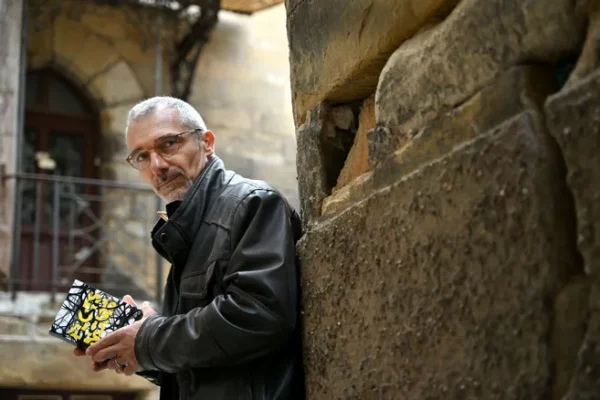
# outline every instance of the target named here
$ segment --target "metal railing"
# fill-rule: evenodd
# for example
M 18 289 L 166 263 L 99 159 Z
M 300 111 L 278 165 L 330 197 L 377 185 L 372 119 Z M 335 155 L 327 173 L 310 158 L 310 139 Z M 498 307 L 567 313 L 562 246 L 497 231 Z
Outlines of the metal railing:
M 75 278 L 117 296 L 128 294 L 156 302 L 160 301 L 164 278 L 162 264 L 152 248 L 150 238 L 150 231 L 157 218 L 156 213 L 161 203 L 153 191 L 143 185 L 102 180 L 39 174 L 18 173 L 9 175 L 2 175 L 2 180 L 15 180 L 15 201 L 11 250 L 11 268 L 8 280 L 8 290 L 15 296 L 18 291 L 50 292 L 52 301 L 56 300 L 57 293 L 66 291 Z

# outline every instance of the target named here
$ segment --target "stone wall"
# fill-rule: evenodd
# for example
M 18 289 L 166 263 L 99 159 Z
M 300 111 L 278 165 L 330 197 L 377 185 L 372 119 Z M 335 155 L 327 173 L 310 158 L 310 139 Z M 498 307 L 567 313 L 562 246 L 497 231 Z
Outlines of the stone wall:
M 596 2 L 556 0 L 550 8 L 545 0 L 498 0 L 353 2 L 290 0 L 286 2 L 298 151 L 297 160 L 305 234 L 299 245 L 303 277 L 305 360 L 309 398 L 406 399 L 590 399 L 600 397 L 598 340 L 599 312 L 597 267 L 600 263 L 597 199 L 600 188 L 598 142 L 600 67 L 597 53 L 600 8 Z M 308 29 L 317 22 L 322 29 Z
M 244 16 L 226 12 L 220 12 L 219 22 L 200 58 L 190 100 L 200 111 L 209 127 L 216 134 L 216 151 L 223 159 L 227 167 L 251 178 L 266 180 L 280 190 L 295 208 L 299 205 L 295 163 L 296 148 L 289 82 L 288 44 L 286 34 L 285 6 L 279 5 L 251 16 Z
M 19 94 L 18 78 L 21 66 L 21 44 L 22 0 L 0 0 L 0 135 L 0 167 L 3 173 L 16 173 L 16 140 L 18 132 L 19 108 Z M 10 253 L 12 237 L 14 181 L 5 181 L 0 186 L 0 282 L 3 281 L 10 268 Z
M 98 122 L 99 174 L 97 178 L 135 184 L 141 183 L 137 173 L 124 161 L 128 154 L 123 135 L 127 112 L 134 104 L 154 94 L 155 46 L 155 25 L 158 15 L 154 10 L 138 7 L 114 7 L 87 2 L 69 0 L 60 2 L 60 7 L 53 12 L 51 8 L 32 5 L 28 9 L 29 21 L 28 28 L 27 69 L 31 71 L 43 68 L 51 68 L 62 74 L 79 88 L 97 114 Z M 101 191 L 100 211 L 104 231 L 109 239 L 102 248 L 105 256 L 100 262 L 106 267 L 106 284 L 121 283 L 126 279 L 137 283 L 143 291 L 154 294 L 155 290 L 156 263 L 147 239 L 147 231 L 156 218 L 156 196 L 150 191 L 136 191 L 106 188 Z M 163 61 L 165 74 L 163 80 L 168 91 L 168 55 L 165 50 Z M 164 26 L 169 29 L 178 24 L 177 20 L 164 18 Z

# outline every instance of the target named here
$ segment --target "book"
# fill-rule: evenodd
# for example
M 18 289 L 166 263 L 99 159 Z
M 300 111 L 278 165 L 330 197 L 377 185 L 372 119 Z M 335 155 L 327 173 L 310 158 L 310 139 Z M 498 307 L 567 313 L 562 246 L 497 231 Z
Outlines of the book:
M 80 348 L 85 349 L 105 336 L 142 318 L 143 314 L 141 310 L 134 306 L 128 304 L 118 298 L 78 280 L 74 280 L 64 301 L 61 306 L 49 331 L 51 335 L 75 345 Z

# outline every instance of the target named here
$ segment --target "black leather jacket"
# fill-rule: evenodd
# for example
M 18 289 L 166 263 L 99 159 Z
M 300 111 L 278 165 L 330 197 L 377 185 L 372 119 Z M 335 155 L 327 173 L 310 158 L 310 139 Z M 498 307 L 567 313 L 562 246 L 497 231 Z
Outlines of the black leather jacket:
M 152 242 L 156 250 L 172 264 L 166 285 L 162 312 L 144 320 L 135 342 L 136 358 L 145 371 L 138 373 L 161 386 L 161 400 L 278 399 L 303 399 L 304 395 L 299 316 L 299 277 L 294 244 L 300 235 L 299 217 L 278 192 L 266 183 L 246 179 L 226 169 L 220 159 L 214 156 L 208 163 L 183 201 L 167 204 L 168 222 L 160 220 L 152 231 Z

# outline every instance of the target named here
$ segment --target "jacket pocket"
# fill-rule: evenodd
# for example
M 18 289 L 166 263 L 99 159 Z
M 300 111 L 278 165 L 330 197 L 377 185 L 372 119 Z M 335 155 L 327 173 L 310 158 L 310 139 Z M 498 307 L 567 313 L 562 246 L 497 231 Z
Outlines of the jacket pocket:
M 207 306 L 212 301 L 213 297 L 212 289 L 214 278 L 214 271 L 216 262 L 212 262 L 206 270 L 204 271 L 197 272 L 181 278 L 180 289 L 179 313 L 184 313 L 189 311 L 194 308 Z

